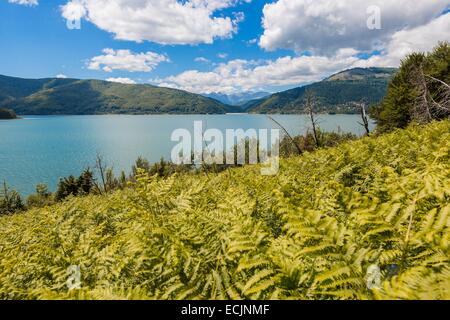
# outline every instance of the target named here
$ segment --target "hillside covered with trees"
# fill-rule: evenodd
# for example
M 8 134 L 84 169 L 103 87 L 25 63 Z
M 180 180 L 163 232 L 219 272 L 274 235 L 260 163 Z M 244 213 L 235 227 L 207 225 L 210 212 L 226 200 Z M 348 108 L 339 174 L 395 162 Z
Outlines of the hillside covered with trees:
M 96 80 L 56 79 L 42 79 L 34 80 L 0 76 L 0 107 L 7 106 L 18 114 L 35 115 L 64 115 L 119 114 L 158 114 L 165 113 L 196 114 L 220 114 L 237 111 L 234 107 L 225 105 L 216 100 L 183 91 L 146 85 L 125 84 Z
M 357 113 L 359 109 L 356 105 L 364 100 L 370 105 L 379 103 L 385 95 L 388 82 L 397 69 L 381 68 L 375 68 L 363 69 L 359 68 L 344 71 L 334 75 L 318 83 L 270 95 L 266 98 L 242 103 L 238 106 L 232 106 L 211 98 L 178 90 L 156 87 L 149 85 L 122 84 L 97 80 L 55 79 L 42 79 L 34 80 L 0 76 L 0 107 L 7 106 L 19 114 L 36 115 L 56 115 L 75 114 L 79 115 L 102 114 L 158 114 L 162 113 L 199 114 L 221 114 L 230 112 L 271 113 L 305 113 L 304 99 L 307 91 L 313 91 L 317 98 L 317 112 L 336 113 Z
M 305 107 L 305 99 L 308 92 L 313 92 L 317 99 L 316 107 L 317 112 L 330 113 L 358 113 L 359 111 L 357 104 L 364 100 L 367 104 L 372 105 L 380 103 L 386 94 L 387 87 L 389 82 L 397 69 L 385 68 L 357 68 L 338 73 L 320 82 L 274 94 L 266 98 L 249 102 L 243 106 L 247 112 L 277 114 L 275 113 L 290 114 L 307 113 Z

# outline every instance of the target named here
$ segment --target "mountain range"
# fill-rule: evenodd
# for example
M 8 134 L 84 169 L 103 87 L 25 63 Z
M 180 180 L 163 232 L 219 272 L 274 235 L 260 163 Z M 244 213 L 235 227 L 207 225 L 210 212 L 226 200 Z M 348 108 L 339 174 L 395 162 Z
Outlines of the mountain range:
M 377 104 L 383 99 L 386 94 L 388 85 L 397 69 L 393 68 L 355 68 L 338 73 L 320 82 L 305 86 L 274 94 L 268 97 L 251 101 L 246 103 L 242 107 L 246 112 L 255 113 L 304 113 L 304 100 L 306 92 L 310 91 L 315 95 L 317 112 L 338 113 L 352 113 L 359 112 L 355 104 L 363 100 L 370 105 Z
M 125 84 L 96 80 L 60 79 L 53 78 L 45 79 L 24 79 L 4 76 L 0 76 L 0 107 L 14 110 L 17 114 L 36 115 L 57 115 L 61 114 L 72 115 L 99 114 L 150 114 L 169 113 L 192 114 L 221 114 L 239 111 L 234 107 L 226 105 L 216 100 L 179 90 L 171 89 L 139 84 Z
M 21 115 L 64 115 L 113 114 L 220 114 L 242 112 L 266 114 L 270 113 L 295 114 L 304 112 L 304 99 L 306 91 L 312 91 L 316 98 L 316 111 L 326 113 L 353 113 L 357 111 L 354 104 L 364 99 L 369 104 L 379 103 L 386 94 L 388 84 L 397 69 L 391 68 L 355 68 L 338 73 L 320 82 L 271 95 L 264 92 L 251 92 L 233 95 L 226 95 L 218 93 L 204 96 L 180 90 L 165 88 L 144 84 L 126 84 L 97 80 L 59 79 L 55 78 L 39 79 L 25 79 L 0 75 L 0 108 L 10 109 Z
M 228 105 L 236 106 L 240 106 L 244 105 L 248 102 L 254 100 L 261 99 L 267 97 L 272 94 L 268 92 L 254 92 L 250 91 L 248 92 L 244 92 L 232 94 L 227 94 L 218 92 L 216 93 L 202 94 L 206 97 L 212 98 L 221 102 Z

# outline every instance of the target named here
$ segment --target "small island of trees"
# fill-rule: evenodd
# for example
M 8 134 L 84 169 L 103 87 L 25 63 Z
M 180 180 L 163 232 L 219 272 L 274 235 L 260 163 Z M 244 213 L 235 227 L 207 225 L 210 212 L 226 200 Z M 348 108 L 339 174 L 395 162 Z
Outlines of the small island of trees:
M 0 107 L 0 120 L 18 119 L 17 118 L 17 116 L 13 110 L 7 109 L 1 109 Z

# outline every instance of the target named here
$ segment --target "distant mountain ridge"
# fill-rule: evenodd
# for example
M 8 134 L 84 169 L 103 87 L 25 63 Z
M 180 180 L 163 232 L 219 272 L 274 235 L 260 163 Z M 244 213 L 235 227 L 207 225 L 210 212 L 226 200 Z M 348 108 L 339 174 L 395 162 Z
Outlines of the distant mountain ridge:
M 216 93 L 203 94 L 203 96 L 215 99 L 225 104 L 235 106 L 241 106 L 252 100 L 261 99 L 271 95 L 271 93 L 267 92 L 255 92 L 252 91 L 248 92 L 244 92 L 232 94 L 227 94 L 218 92 Z
M 397 69 L 393 68 L 355 68 L 340 72 L 329 77 L 320 82 L 274 94 L 266 98 L 251 101 L 242 106 L 246 112 L 255 113 L 278 113 L 293 114 L 305 112 L 304 107 L 304 101 L 305 93 L 310 89 L 315 95 L 317 100 L 316 111 L 327 113 L 356 113 L 358 111 L 354 104 L 363 100 L 370 104 L 375 104 L 380 102 L 386 94 L 388 85 Z
M 18 114 L 39 115 L 60 115 L 109 114 L 159 114 L 163 113 L 186 114 L 224 114 L 228 112 L 236 112 L 240 109 L 224 104 L 216 100 L 199 95 L 179 90 L 139 84 L 123 84 L 98 80 L 61 79 L 54 78 L 40 79 L 25 79 L 0 75 L 0 108 L 7 108 L 13 110 Z
M 205 96 L 174 89 L 157 87 L 144 84 L 126 84 L 97 80 L 62 79 L 55 78 L 37 79 L 25 79 L 0 75 L 0 108 L 9 109 L 20 115 L 75 115 L 110 114 L 219 114 L 245 112 L 266 114 L 271 113 L 293 114 L 304 113 L 304 98 L 307 90 L 313 91 L 317 98 L 316 111 L 326 113 L 354 113 L 358 111 L 354 104 L 364 99 L 369 104 L 379 103 L 386 94 L 389 81 L 398 69 L 392 68 L 356 68 L 337 73 L 320 82 L 270 95 L 264 92 L 248 92 L 232 95 L 226 95 L 218 93 Z M 258 99 L 246 101 L 255 97 Z
M 398 70 L 395 68 L 353 68 L 355 69 L 350 69 L 342 71 L 331 76 L 322 81 L 360 81 L 369 78 L 387 79 L 391 79 L 392 75 Z

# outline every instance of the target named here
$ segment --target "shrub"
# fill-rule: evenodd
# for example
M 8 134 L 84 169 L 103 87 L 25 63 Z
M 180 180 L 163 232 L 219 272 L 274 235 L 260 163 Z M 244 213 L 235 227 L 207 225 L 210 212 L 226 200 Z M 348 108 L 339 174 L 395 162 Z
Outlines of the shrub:
M 48 186 L 44 184 L 40 184 L 36 186 L 36 193 L 29 196 L 28 195 L 27 202 L 27 207 L 30 208 L 37 207 L 35 208 L 40 208 L 54 204 L 54 201 L 52 193 L 48 191 Z
M 22 199 L 19 193 L 14 190 L 10 190 L 7 186 L 5 181 L 3 187 L 0 191 L 0 215 L 7 215 L 19 212 L 25 209 Z

